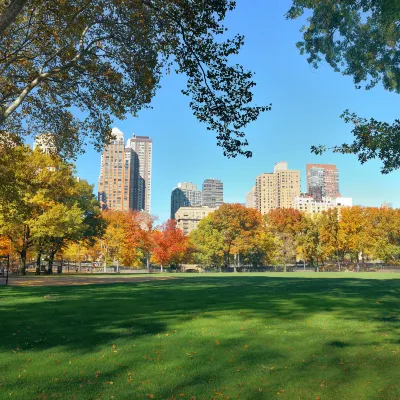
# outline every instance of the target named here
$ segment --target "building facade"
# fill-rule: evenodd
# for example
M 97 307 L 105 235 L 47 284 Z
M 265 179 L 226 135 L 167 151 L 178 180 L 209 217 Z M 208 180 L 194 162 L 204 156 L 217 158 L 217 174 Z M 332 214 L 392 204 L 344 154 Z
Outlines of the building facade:
M 127 142 L 127 148 L 132 149 L 135 167 L 134 178 L 135 185 L 133 185 L 133 197 L 134 209 L 151 213 L 151 193 L 152 171 L 152 140 L 147 136 L 139 136 L 133 135 Z
M 117 128 L 113 128 L 112 132 L 115 139 L 110 144 L 106 146 L 101 157 L 101 163 L 100 174 L 98 184 L 98 196 L 102 209 L 107 209 L 121 211 L 136 210 L 150 213 L 151 209 L 150 205 L 151 201 L 151 173 L 152 151 L 152 141 L 147 137 L 134 137 L 128 140 L 127 146 L 125 146 L 123 133 Z
M 189 234 L 196 229 L 200 221 L 205 217 L 216 210 L 216 208 L 212 208 L 204 206 L 198 207 L 181 207 L 176 211 L 175 215 L 175 219 L 177 223 L 177 227 L 182 230 L 185 235 Z
M 309 195 L 305 195 L 294 198 L 294 204 L 293 208 L 308 214 L 319 214 L 323 212 L 333 208 L 350 207 L 352 206 L 352 198 L 323 198 L 321 202 L 314 199 Z
M 312 195 L 315 200 L 321 201 L 323 197 L 333 198 L 340 197 L 339 182 L 339 172 L 336 165 L 330 164 L 306 164 L 307 182 L 307 189 L 308 193 Z
M 182 182 L 177 185 L 171 193 L 171 218 L 175 220 L 175 214 L 179 208 L 184 207 L 201 207 L 203 203 L 203 198 L 202 191 L 198 190 L 198 186 L 190 182 Z
M 246 194 L 246 198 L 245 205 L 247 208 L 257 208 L 256 197 L 256 186 L 253 186 L 251 190 Z
M 287 162 L 280 162 L 275 164 L 273 173 L 265 173 L 260 175 L 256 178 L 255 193 L 255 201 L 256 207 L 261 214 L 267 214 L 271 209 L 282 208 L 292 208 L 294 203 L 294 198 L 300 196 L 300 170 L 289 170 Z
M 216 208 L 223 204 L 223 182 L 217 179 L 211 178 L 212 179 L 207 179 L 203 182 L 202 189 L 203 201 L 202 205 L 207 207 Z

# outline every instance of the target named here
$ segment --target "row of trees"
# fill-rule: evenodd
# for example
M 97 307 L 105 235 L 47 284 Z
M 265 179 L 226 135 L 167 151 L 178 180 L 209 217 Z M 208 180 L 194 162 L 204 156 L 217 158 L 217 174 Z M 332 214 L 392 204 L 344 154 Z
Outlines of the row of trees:
M 198 229 L 192 233 L 190 239 L 194 260 L 203 264 L 218 267 L 234 263 L 235 267 L 243 263 L 254 266 L 265 265 L 282 265 L 285 271 L 287 263 L 302 260 L 309 265 L 316 266 L 326 262 L 335 262 L 340 270 L 343 261 L 351 261 L 358 264 L 368 259 L 381 260 L 387 263 L 397 263 L 400 259 L 400 209 L 363 207 L 355 206 L 328 210 L 319 215 L 308 215 L 293 209 L 276 209 L 263 216 L 258 211 L 246 208 L 238 204 L 225 204 L 200 222 Z
M 346 259 L 357 263 L 370 259 L 397 262 L 400 258 L 400 210 L 387 208 L 351 207 L 329 210 L 319 215 L 310 216 L 293 209 L 276 209 L 263 216 L 256 210 L 237 204 L 225 204 L 200 222 L 199 227 L 186 238 L 172 219 L 157 227 L 155 217 L 139 212 L 101 211 L 98 202 L 93 194 L 93 186 L 74 177 L 74 167 L 58 158 L 23 146 L 0 150 L 0 253 L 5 254 L 12 252 L 18 254 L 22 273 L 25 273 L 27 259 L 35 258 L 39 270 L 43 256 L 47 257 L 50 274 L 55 256 L 78 261 L 87 260 L 110 264 L 117 260 L 120 265 L 135 267 L 146 265 L 148 269 L 151 262 L 164 267 L 172 264 L 193 263 L 220 268 L 232 265 L 282 265 L 286 270 L 286 265 L 297 260 L 316 266 L 328 261 L 337 263 L 338 268 Z
M 162 267 L 183 263 L 199 265 L 219 269 L 233 265 L 235 270 L 242 265 L 255 267 L 269 265 L 281 265 L 285 271 L 287 265 L 300 260 L 309 265 L 317 267 L 327 263 L 335 263 L 340 271 L 345 261 L 359 264 L 369 260 L 381 260 L 387 263 L 398 263 L 400 259 L 400 209 L 362 207 L 345 207 L 340 210 L 332 209 L 317 215 L 308 215 L 293 209 L 281 209 L 273 210 L 263 216 L 256 210 L 247 208 L 239 204 L 225 204 L 200 222 L 198 227 L 186 238 L 176 226 L 175 221 L 169 220 L 161 226 L 156 226 L 154 217 L 135 212 L 123 212 L 107 211 L 103 213 L 103 217 L 108 224 L 104 235 L 97 239 L 96 244 L 87 249 L 82 246 L 78 252 L 76 243 L 64 250 L 64 257 L 77 260 L 100 260 L 109 264 L 116 260 L 123 266 L 140 267 L 151 262 Z

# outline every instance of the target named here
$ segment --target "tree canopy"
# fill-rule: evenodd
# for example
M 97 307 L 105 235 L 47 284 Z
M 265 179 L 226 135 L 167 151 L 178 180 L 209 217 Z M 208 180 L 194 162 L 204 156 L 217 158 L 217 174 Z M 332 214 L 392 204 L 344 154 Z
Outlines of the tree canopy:
M 229 158 L 240 154 L 250 157 L 243 129 L 270 106 L 252 106 L 253 73 L 245 70 L 243 66 L 229 63 L 230 56 L 238 54 L 244 39 L 240 34 L 226 39 L 226 29 L 222 23 L 227 13 L 235 8 L 235 1 L 229 0 L 121 0 L 77 0 L 65 1 L 31 0 L 12 0 L 0 3 L 0 139 L 11 138 L 20 143 L 24 135 L 53 132 L 58 153 L 68 158 L 76 156 L 88 139 L 99 149 L 112 138 L 111 131 L 112 118 L 124 119 L 128 113 L 136 116 L 141 109 L 148 107 L 160 84 L 160 78 L 172 68 L 187 77 L 187 88 L 181 92 L 191 97 L 190 105 L 195 116 L 216 134 L 217 142 Z
M 400 30 L 398 22 L 400 18 L 400 4 L 398 0 L 293 0 L 293 4 L 287 14 L 287 18 L 295 19 L 306 13 L 307 21 L 302 30 L 304 38 L 296 44 L 301 53 L 308 55 L 308 62 L 317 68 L 325 60 L 335 71 L 352 77 L 357 88 L 371 89 L 380 81 L 386 90 L 400 93 Z M 373 118 L 366 119 L 346 110 L 342 116 L 345 122 L 353 124 L 354 142 L 333 147 L 333 152 L 356 154 L 361 163 L 378 157 L 383 162 L 382 173 L 388 173 L 400 167 L 400 121 L 396 119 L 393 123 L 380 122 Z M 326 150 L 326 146 L 313 146 L 312 151 L 319 155 Z

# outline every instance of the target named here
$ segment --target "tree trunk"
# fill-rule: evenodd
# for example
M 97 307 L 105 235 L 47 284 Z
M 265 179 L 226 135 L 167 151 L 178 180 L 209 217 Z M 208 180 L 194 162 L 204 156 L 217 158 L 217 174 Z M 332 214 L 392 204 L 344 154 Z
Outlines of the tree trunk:
M 52 251 L 49 256 L 48 273 L 48 274 L 52 274 L 53 272 L 53 263 L 55 254 Z
M 17 16 L 21 13 L 22 9 L 27 1 L 29 0 L 12 0 L 9 4 L 1 14 L 0 17 L 0 38 L 4 36 L 3 35 L 6 29 L 16 20 Z
M 36 275 L 40 275 L 41 261 L 41 252 L 38 252 L 36 263 L 36 273 L 35 273 Z
M 235 254 L 234 257 L 234 264 L 233 262 L 234 269 L 234 273 L 237 273 L 236 262 L 237 264 L 237 254 Z
M 27 252 L 26 248 L 23 248 L 20 253 L 20 270 L 21 274 L 26 275 L 26 260 Z
M 147 272 L 150 273 L 150 255 L 148 252 L 146 255 L 146 262 Z
M 163 271 L 163 265 L 161 265 L 161 274 Z

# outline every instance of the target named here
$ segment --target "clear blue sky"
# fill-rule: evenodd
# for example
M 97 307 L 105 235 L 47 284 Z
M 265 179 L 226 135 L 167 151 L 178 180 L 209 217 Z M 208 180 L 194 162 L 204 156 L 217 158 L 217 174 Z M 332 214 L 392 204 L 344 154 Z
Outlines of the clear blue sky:
M 255 100 L 258 105 L 273 103 L 273 110 L 264 114 L 247 129 L 247 135 L 253 155 L 252 159 L 240 158 L 225 160 L 213 134 L 195 119 L 188 105 L 189 99 L 180 94 L 180 90 L 185 87 L 185 77 L 173 75 L 167 76 L 161 81 L 162 87 L 152 102 L 153 109 L 143 111 L 138 118 L 129 117 L 123 121 L 116 121 L 114 125 L 123 131 L 127 140 L 133 134 L 148 135 L 153 139 L 153 166 L 152 213 L 159 215 L 161 222 L 169 217 L 171 191 L 180 181 L 190 181 L 200 186 L 204 179 L 212 177 L 222 179 L 224 183 L 224 198 L 226 202 L 244 202 L 245 195 L 251 188 L 258 174 L 271 171 L 275 162 L 282 160 L 288 161 L 290 169 L 301 169 L 302 190 L 305 191 L 305 163 L 335 163 L 340 171 L 340 188 L 343 196 L 352 197 L 355 205 L 378 206 L 384 201 L 392 202 L 394 206 L 400 207 L 400 171 L 386 176 L 380 174 L 381 162 L 373 161 L 361 166 L 354 156 L 326 154 L 320 157 L 310 154 L 310 146 L 320 144 L 333 145 L 351 141 L 350 126 L 339 119 L 340 114 L 347 108 L 363 116 L 392 121 L 399 116 L 400 96 L 384 91 L 380 86 L 369 91 L 355 89 L 351 78 L 335 73 L 327 64 L 316 70 L 309 66 L 305 56 L 300 55 L 295 45 L 300 38 L 301 21 L 286 21 L 284 15 L 290 4 L 289 0 L 272 1 L 258 0 L 237 0 L 237 9 L 229 15 L 226 24 L 232 34 L 241 33 L 245 35 L 245 44 L 240 55 L 233 60 L 256 72 Z M 101 155 L 89 147 L 86 153 L 77 160 L 78 175 L 97 186 Z

